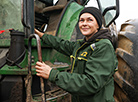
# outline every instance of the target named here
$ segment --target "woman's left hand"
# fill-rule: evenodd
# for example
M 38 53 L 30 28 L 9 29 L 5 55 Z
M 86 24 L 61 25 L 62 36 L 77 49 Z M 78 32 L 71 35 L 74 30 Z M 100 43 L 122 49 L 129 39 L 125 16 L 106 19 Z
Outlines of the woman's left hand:
M 36 69 L 36 73 L 37 71 L 36 75 L 44 78 L 47 79 L 49 78 L 50 72 L 52 69 L 51 67 L 47 65 L 43 62 L 37 62 L 35 67 Z
M 38 34 L 38 35 L 40 38 L 45 34 L 41 32 L 36 29 L 34 29 L 35 33 Z

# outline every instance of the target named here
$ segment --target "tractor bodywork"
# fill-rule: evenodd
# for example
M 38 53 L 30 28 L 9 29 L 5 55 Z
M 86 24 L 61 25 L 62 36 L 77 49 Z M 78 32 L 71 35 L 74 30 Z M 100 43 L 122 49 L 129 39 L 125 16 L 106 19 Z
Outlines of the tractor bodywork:
M 7 102 L 40 102 L 45 100 L 52 102 L 70 102 L 70 94 L 59 88 L 55 85 L 47 80 L 36 77 L 35 64 L 38 60 L 43 61 L 52 67 L 58 70 L 63 71 L 70 71 L 70 58 L 60 53 L 53 49 L 49 46 L 45 46 L 41 40 L 34 32 L 34 28 L 51 35 L 60 37 L 67 40 L 71 41 L 75 41 L 84 38 L 78 28 L 78 20 L 79 12 L 86 6 L 93 6 L 93 4 L 88 2 L 93 0 L 58 0 L 54 4 L 52 0 L 15 0 L 1 0 L 0 5 L 0 30 L 10 29 L 9 33 L 8 30 L 1 34 L 0 35 L 0 88 L 0 102 Z M 121 39 L 126 38 L 127 40 L 131 38 L 136 39 L 136 37 L 133 38 L 128 34 L 133 32 L 126 33 L 123 35 L 119 34 L 119 39 L 117 32 L 115 23 L 115 19 L 119 16 L 119 0 L 95 0 L 96 6 L 100 9 L 103 16 L 103 29 L 106 28 L 110 30 L 113 37 L 114 46 L 117 51 L 119 62 L 118 70 L 115 75 L 115 101 L 124 102 L 124 101 L 118 101 L 122 99 L 120 98 L 130 97 L 126 100 L 130 101 L 132 97 L 134 101 L 138 100 L 133 98 L 135 96 L 137 96 L 137 89 L 136 85 L 137 75 L 136 66 L 137 68 L 136 59 L 137 61 L 136 48 L 136 40 L 133 41 L 129 40 L 130 41 L 129 45 L 128 49 L 129 53 L 127 54 L 120 49 L 124 46 Z M 126 60 L 128 57 L 134 64 L 130 62 L 122 62 L 122 60 Z M 135 94 L 134 96 L 130 93 L 125 96 L 125 94 L 130 92 L 131 88 Z M 132 69 L 128 67 L 128 64 L 132 64 L 130 66 L 134 66 Z M 122 30 L 125 29 L 125 30 L 129 28 L 122 26 Z M 124 97 L 117 94 L 117 93 L 124 94 Z M 121 80 L 119 75 L 123 75 Z M 135 33 L 131 35 L 136 35 Z M 43 93 L 45 94 L 43 97 Z

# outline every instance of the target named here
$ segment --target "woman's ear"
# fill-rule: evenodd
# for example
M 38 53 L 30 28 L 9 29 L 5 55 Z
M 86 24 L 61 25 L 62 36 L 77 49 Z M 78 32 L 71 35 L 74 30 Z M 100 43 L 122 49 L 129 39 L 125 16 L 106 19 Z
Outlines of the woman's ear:
M 97 30 L 99 30 L 99 26 L 97 26 Z

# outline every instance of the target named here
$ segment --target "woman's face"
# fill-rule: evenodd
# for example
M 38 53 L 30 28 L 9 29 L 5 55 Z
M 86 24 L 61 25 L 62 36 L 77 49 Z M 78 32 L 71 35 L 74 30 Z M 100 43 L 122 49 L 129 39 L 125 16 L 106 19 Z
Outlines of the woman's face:
M 93 36 L 98 30 L 99 27 L 97 22 L 93 15 L 92 15 L 89 13 L 83 13 L 80 17 L 79 22 L 79 26 L 80 30 L 82 33 L 86 38 L 86 40 L 87 40 Z

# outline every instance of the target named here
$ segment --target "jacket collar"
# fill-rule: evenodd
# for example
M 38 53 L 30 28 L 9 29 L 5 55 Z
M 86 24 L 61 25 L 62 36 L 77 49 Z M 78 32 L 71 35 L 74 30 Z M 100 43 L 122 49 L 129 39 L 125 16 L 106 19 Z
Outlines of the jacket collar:
M 82 44 L 86 42 L 88 43 L 86 44 L 89 44 L 95 42 L 96 42 L 97 39 L 107 39 L 111 41 L 112 44 L 112 39 L 111 34 L 108 29 L 104 29 L 100 30 L 93 35 L 90 39 L 89 38 L 87 42 L 85 37 L 82 43 Z

